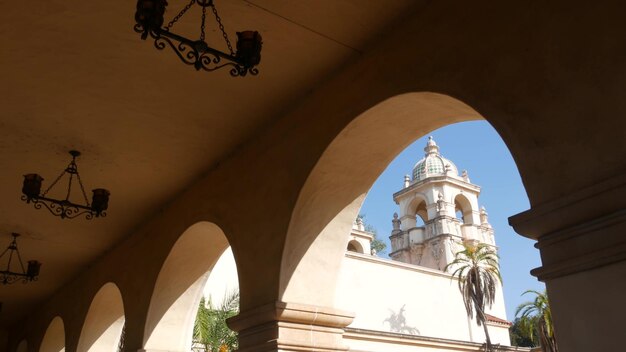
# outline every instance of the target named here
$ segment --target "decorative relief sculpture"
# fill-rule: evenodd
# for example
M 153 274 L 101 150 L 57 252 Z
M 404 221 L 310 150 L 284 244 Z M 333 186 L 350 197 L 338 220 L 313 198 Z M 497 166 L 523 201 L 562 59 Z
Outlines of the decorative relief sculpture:
M 438 213 L 445 212 L 445 202 L 443 198 L 443 195 L 440 191 L 438 194 L 437 207 L 437 211 Z
M 435 261 L 439 270 L 441 270 L 440 260 L 444 251 L 444 250 L 442 246 L 441 240 L 434 240 L 436 241 L 432 241 L 430 246 L 431 254 Z

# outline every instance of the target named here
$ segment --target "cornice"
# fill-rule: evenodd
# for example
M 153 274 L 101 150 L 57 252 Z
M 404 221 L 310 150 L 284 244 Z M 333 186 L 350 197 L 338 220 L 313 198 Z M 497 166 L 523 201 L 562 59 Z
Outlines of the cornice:
M 431 348 L 435 350 L 474 351 L 480 351 L 484 347 L 484 343 L 480 343 L 442 338 L 413 335 L 356 328 L 345 328 L 344 339 L 351 340 L 358 340 L 406 346 L 413 346 L 417 348 L 424 347 Z M 499 346 L 498 351 L 521 351 L 528 352 L 532 349 L 525 347 L 503 346 Z M 508 327 L 498 326 L 502 328 L 508 329 Z
M 311 325 L 333 328 L 342 328 L 350 324 L 354 317 L 354 313 L 327 307 L 322 307 L 302 304 L 277 301 L 270 303 L 242 312 L 238 315 L 228 319 L 228 324 L 230 328 L 236 331 L 243 331 L 249 328 L 269 323 L 276 322 L 293 323 Z
M 518 233 L 538 241 L 535 247 L 541 250 L 542 266 L 530 272 L 543 281 L 573 274 L 626 260 L 626 175 L 619 175 L 615 177 L 582 189 L 564 197 L 533 207 L 529 210 L 509 218 L 509 222 Z
M 448 273 L 441 271 L 425 267 L 392 260 L 386 259 L 381 258 L 369 255 L 366 255 L 354 252 L 346 252 L 345 256 L 348 258 L 372 263 L 384 266 L 387 266 L 395 268 L 437 276 L 444 277 L 451 280 L 457 280 L 455 277 Z
M 407 187 L 393 194 L 394 202 L 396 198 L 422 187 L 425 185 L 432 183 L 443 183 L 447 182 L 480 194 L 481 187 L 453 177 L 447 176 L 432 176 L 418 182 L 411 184 Z

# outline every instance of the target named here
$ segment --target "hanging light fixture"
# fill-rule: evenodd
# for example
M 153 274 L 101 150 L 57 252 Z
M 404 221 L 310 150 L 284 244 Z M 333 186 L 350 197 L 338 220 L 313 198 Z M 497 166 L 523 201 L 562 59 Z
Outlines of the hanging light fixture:
M 184 64 L 193 65 L 196 70 L 213 71 L 226 66 L 231 66 L 230 75 L 235 76 L 245 76 L 248 72 L 253 75 L 258 75 L 258 70 L 255 66 L 260 63 L 260 54 L 263 40 L 257 31 L 247 31 L 237 32 L 236 53 L 234 50 L 215 7 L 213 0 L 192 0 L 164 27 L 164 15 L 168 4 L 166 0 L 137 0 L 136 23 L 134 29 L 144 40 L 149 36 L 155 39 L 154 44 L 157 49 L 162 50 L 168 45 Z M 180 20 L 193 5 L 198 5 L 201 9 L 200 36 L 198 40 L 192 40 L 171 31 L 172 27 Z M 205 39 L 205 26 L 207 7 L 211 9 L 230 53 L 225 53 L 209 46 Z
M 8 255 L 6 269 L 0 271 L 0 282 L 5 285 L 14 283 L 21 280 L 24 283 L 37 280 L 40 271 L 41 263 L 35 260 L 29 260 L 27 263 L 27 269 L 25 269 L 18 249 L 16 239 L 20 235 L 16 233 L 12 233 L 13 239 L 9 246 L 7 248 L 0 256 L 0 262 Z M 11 271 L 11 264 L 15 254 L 21 270 L 21 272 L 17 272 Z
M 69 152 L 72 157 L 70 164 L 64 170 L 42 194 L 41 190 L 43 178 L 37 174 L 28 174 L 24 175 L 21 199 L 27 203 L 33 203 L 36 209 L 41 209 L 43 205 L 54 215 L 63 218 L 73 218 L 85 214 L 87 219 L 91 219 L 94 217 L 105 217 L 109 199 L 110 191 L 101 188 L 92 190 L 92 201 L 90 205 L 77 168 L 76 159 L 81 153 L 73 150 Z M 67 174 L 69 177 L 68 186 L 65 199 L 61 200 L 47 197 L 48 192 Z M 71 193 L 74 177 L 77 180 L 85 202 L 85 204 L 78 204 L 74 203 L 69 200 Z

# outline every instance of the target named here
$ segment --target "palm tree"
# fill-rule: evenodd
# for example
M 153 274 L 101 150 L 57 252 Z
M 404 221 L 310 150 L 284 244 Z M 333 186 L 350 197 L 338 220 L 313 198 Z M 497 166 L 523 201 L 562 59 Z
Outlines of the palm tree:
M 521 295 L 529 293 L 535 294 L 535 298 L 534 301 L 525 302 L 517 307 L 515 315 L 524 318 L 532 319 L 535 325 L 531 327 L 528 332 L 531 337 L 535 330 L 539 332 L 539 341 L 543 352 L 558 352 L 558 348 L 555 339 L 550 307 L 546 291 L 542 292 L 544 293 L 532 290 L 528 290 Z
M 464 249 L 455 254 L 455 259 L 445 267 L 444 271 L 454 270 L 452 276 L 457 278 L 459 287 L 465 306 L 467 313 L 470 318 L 474 318 L 479 326 L 483 326 L 486 339 L 486 350 L 491 351 L 494 349 L 491 343 L 486 323 L 485 306 L 491 307 L 495 300 L 498 281 L 502 282 L 498 261 L 498 256 L 494 249 L 488 245 L 480 243 L 476 245 L 464 244 Z
M 237 333 L 229 329 L 226 323 L 227 319 L 237 314 L 239 307 L 239 293 L 235 291 L 225 295 L 220 307 L 214 308 L 211 303 L 211 299 L 207 302 L 202 297 L 199 305 L 193 332 L 193 344 L 202 346 L 200 349 L 206 352 L 223 352 L 232 351 L 237 348 Z

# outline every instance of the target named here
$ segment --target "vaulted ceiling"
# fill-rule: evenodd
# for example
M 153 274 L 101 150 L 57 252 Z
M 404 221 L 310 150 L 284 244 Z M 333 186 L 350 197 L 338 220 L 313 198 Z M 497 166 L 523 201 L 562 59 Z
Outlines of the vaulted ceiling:
M 37 259 L 43 263 L 39 281 L 25 285 L 17 284 L 0 287 L 0 325 L 6 326 L 19 319 L 123 239 L 209 169 L 266 126 L 347 63 L 358 58 L 372 41 L 421 4 L 410 0 L 361 1 L 353 0 L 295 1 L 279 0 L 217 1 L 216 5 L 228 33 L 248 29 L 259 30 L 264 42 L 259 76 L 231 78 L 226 69 L 211 73 L 199 72 L 183 64 L 169 49 L 159 51 L 133 31 L 135 6 L 133 1 L 71 1 L 51 0 L 37 3 L 22 1 L 7 3 L 0 14 L 0 156 L 0 246 L 8 245 L 11 231 L 23 234 L 18 243 L 24 259 Z M 88 221 L 84 219 L 63 220 L 20 201 L 22 174 L 38 173 L 44 177 L 44 188 L 60 173 L 71 159 L 67 152 L 72 148 L 82 152 L 78 165 L 86 189 L 106 188 L 111 191 L 108 217 Z M 197 36 L 196 13 L 190 12 L 177 27 L 189 36 Z M 219 30 L 212 20 L 208 22 L 207 41 L 220 49 L 224 46 Z M 186 4 L 185 0 L 169 0 L 168 19 Z

